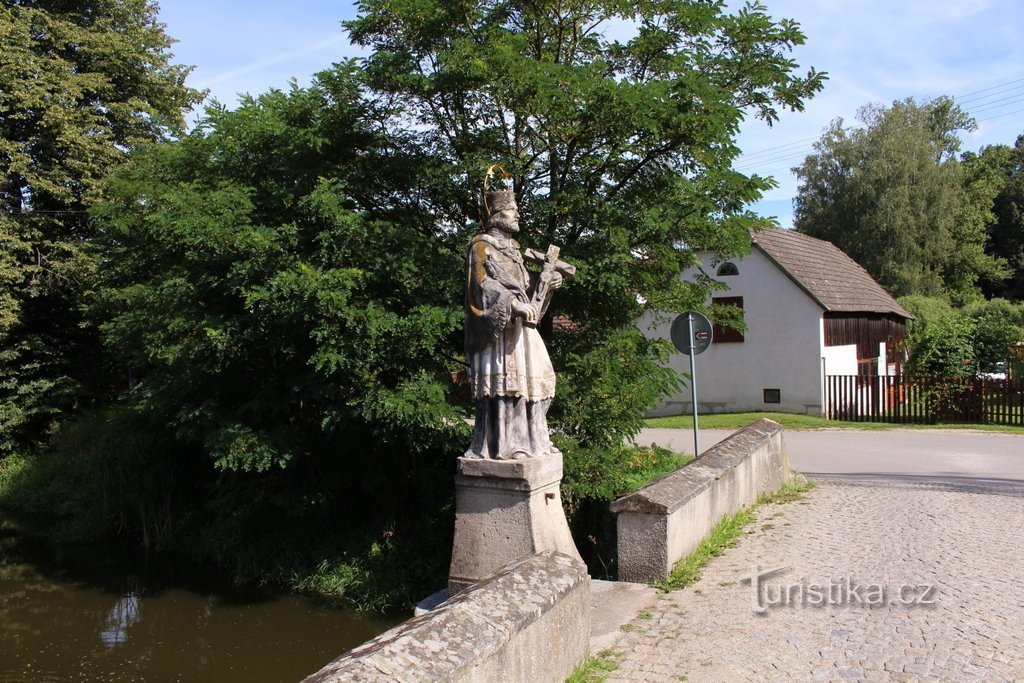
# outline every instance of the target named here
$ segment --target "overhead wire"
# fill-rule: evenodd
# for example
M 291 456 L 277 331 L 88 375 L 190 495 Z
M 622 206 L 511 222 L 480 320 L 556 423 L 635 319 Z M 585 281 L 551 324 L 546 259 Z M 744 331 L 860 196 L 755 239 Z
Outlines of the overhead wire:
M 769 164 L 775 164 L 804 158 L 815 150 L 814 145 L 802 144 L 812 140 L 820 140 L 819 135 L 765 148 L 741 155 L 737 158 L 736 165 L 737 170 L 756 170 L 764 176 L 779 170 L 790 170 L 789 166 L 777 166 L 769 169 L 757 168 Z M 973 102 L 981 106 L 968 113 L 979 113 L 997 110 L 1024 101 L 1024 92 L 993 100 L 991 98 L 1004 94 L 1024 89 L 1024 77 L 966 93 L 952 98 L 959 106 Z M 975 121 L 979 123 L 989 121 L 1022 112 L 1022 109 L 997 114 Z M 844 130 L 851 130 L 855 126 L 848 126 Z

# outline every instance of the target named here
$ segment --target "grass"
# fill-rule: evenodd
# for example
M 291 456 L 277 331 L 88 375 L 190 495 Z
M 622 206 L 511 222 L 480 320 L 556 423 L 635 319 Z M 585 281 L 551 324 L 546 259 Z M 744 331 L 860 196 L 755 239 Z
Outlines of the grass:
M 589 656 L 579 664 L 570 676 L 566 679 L 566 683 L 600 683 L 606 680 L 607 676 L 618 668 L 618 664 L 615 660 L 615 654 L 611 649 L 606 649 L 594 656 Z
M 700 429 L 739 429 L 763 418 L 771 419 L 789 430 L 853 429 L 860 430 L 923 429 L 966 429 L 1017 434 L 1024 434 L 1024 427 L 997 425 L 956 423 L 925 425 L 840 421 L 810 415 L 767 412 L 748 412 L 746 413 L 717 413 L 698 416 Z M 646 419 L 645 424 L 649 428 L 692 429 L 693 424 L 692 416 L 682 415 Z
M 755 520 L 753 508 L 743 508 L 734 514 L 723 517 L 692 553 L 678 562 L 666 580 L 655 584 L 661 591 L 668 592 L 681 589 L 699 580 L 702 569 L 712 558 L 722 555 L 726 549 L 735 546 L 743 529 Z
M 808 479 L 799 475 L 787 481 L 777 492 L 763 495 L 757 500 L 757 505 L 772 504 L 782 504 L 797 501 L 804 497 L 804 494 L 814 489 L 816 485 L 814 481 Z
M 761 505 L 770 504 L 782 504 L 798 500 L 815 487 L 815 483 L 801 476 L 797 476 L 787 482 L 776 492 L 761 496 L 754 505 L 742 509 L 734 514 L 723 517 L 692 553 L 678 562 L 666 580 L 654 583 L 661 591 L 668 592 L 687 587 L 700 579 L 703 567 L 714 557 L 721 556 L 727 548 L 735 547 L 745 528 L 756 520 L 755 510 Z

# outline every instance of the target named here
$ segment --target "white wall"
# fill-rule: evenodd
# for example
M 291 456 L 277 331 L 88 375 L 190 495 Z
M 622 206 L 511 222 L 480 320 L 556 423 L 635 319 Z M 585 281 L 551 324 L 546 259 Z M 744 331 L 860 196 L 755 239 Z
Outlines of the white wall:
M 821 414 L 821 371 L 823 342 L 822 308 L 755 247 L 751 254 L 740 260 L 733 260 L 740 270 L 737 276 L 716 278 L 729 286 L 728 290 L 715 292 L 715 296 L 743 296 L 746 326 L 744 343 L 714 344 L 696 358 L 697 372 L 698 409 L 702 412 L 736 412 L 768 410 L 784 412 Z M 681 414 L 690 411 L 690 388 L 685 380 L 681 392 L 665 401 L 653 411 L 653 415 Z M 638 322 L 640 329 L 650 337 L 668 338 L 673 313 L 663 314 L 659 323 L 653 314 L 647 313 Z M 670 365 L 681 373 L 689 373 L 689 356 L 677 353 L 671 357 Z M 763 400 L 764 388 L 781 389 L 781 404 L 766 404 Z M 712 266 L 712 255 L 703 258 L 705 271 L 714 276 L 717 266 Z M 682 273 L 683 280 L 692 278 L 693 270 Z
M 857 345 L 848 345 L 825 347 L 823 344 L 824 370 L 825 374 L 830 375 L 858 375 Z

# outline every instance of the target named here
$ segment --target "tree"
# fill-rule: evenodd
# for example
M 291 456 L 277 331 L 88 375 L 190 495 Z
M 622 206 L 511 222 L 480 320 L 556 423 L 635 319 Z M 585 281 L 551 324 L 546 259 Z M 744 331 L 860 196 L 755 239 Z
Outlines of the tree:
M 339 566 L 331 590 L 401 604 L 445 576 L 450 545 L 454 460 L 468 445 L 469 431 L 451 385 L 462 337 L 463 247 L 422 229 L 420 215 L 392 210 L 390 197 L 406 184 L 408 163 L 402 139 L 387 129 L 389 103 L 363 98 L 351 63 L 319 73 L 311 86 L 244 99 L 234 112 L 211 107 L 195 129 L 177 141 L 143 146 L 108 180 L 107 199 L 94 210 L 102 256 L 100 290 L 91 311 L 113 356 L 132 370 L 134 384 L 126 396 L 153 433 L 171 432 L 179 454 L 198 453 L 200 465 L 185 472 L 185 488 L 202 492 L 172 516 L 188 523 L 169 534 L 192 553 L 218 561 L 246 579 L 297 581 Z
M 984 252 L 986 222 L 990 220 L 991 185 L 966 175 L 955 157 L 960 145 L 956 131 L 973 129 L 974 122 L 947 97 L 917 105 L 912 99 L 894 102 L 889 108 L 869 104 L 857 114 L 863 128 L 846 128 L 841 118 L 834 121 L 815 145 L 815 152 L 793 171 L 802 179 L 795 202 L 795 227 L 802 232 L 831 241 L 857 261 L 886 288 L 898 296 L 912 294 L 929 296 L 942 293 L 961 303 L 979 297 L 977 283 L 980 278 L 998 278 L 1004 274 L 1004 262 Z
M 168 49 L 172 43 L 156 20 L 157 6 L 144 0 L 88 0 L 23 2 L 16 0 L 0 6 L 0 245 L 0 452 L 44 437 L 54 416 L 81 403 L 106 379 L 99 374 L 97 335 L 82 319 L 83 299 L 92 287 L 95 268 L 89 245 L 95 229 L 86 212 L 100 196 L 104 174 L 125 160 L 126 153 L 140 142 L 163 139 L 183 126 L 183 111 L 199 100 L 201 94 L 183 85 L 189 69 L 172 64 Z
M 1017 138 L 1014 148 L 1007 145 L 994 145 L 983 148 L 978 155 L 971 153 L 965 154 L 965 163 L 975 169 L 977 175 L 985 177 L 994 188 L 994 195 L 991 209 L 994 219 L 989 223 L 986 250 L 992 257 L 1005 259 L 1010 269 L 1010 276 L 1004 280 L 990 280 L 983 283 L 986 294 L 991 297 L 1002 297 L 1019 301 L 1024 300 L 1024 134 Z
M 568 4 L 551 0 L 518 0 L 450 3 L 446 0 L 363 0 L 359 18 L 347 24 L 353 41 L 372 51 L 364 63 L 367 85 L 374 97 L 400 103 L 391 128 L 415 134 L 411 156 L 420 161 L 411 171 L 403 204 L 416 207 L 428 232 L 455 235 L 462 244 L 479 214 L 479 190 L 483 169 L 499 160 L 511 174 L 523 215 L 523 246 L 562 245 L 564 257 L 579 265 L 577 277 L 559 292 L 543 328 L 562 378 L 590 402 L 615 402 L 618 395 L 654 397 L 668 386 L 655 362 L 666 350 L 645 342 L 632 325 L 645 305 L 662 311 L 703 307 L 711 282 L 680 282 L 678 273 L 697 262 L 693 252 L 704 249 L 731 255 L 749 250 L 749 233 L 769 223 L 745 210 L 773 181 L 736 172 L 731 166 L 739 152 L 733 140 L 742 119 L 751 114 L 772 123 L 782 108 L 795 110 L 822 87 L 823 75 L 812 70 L 802 77 L 787 52 L 805 40 L 795 21 L 771 19 L 760 4 L 751 4 L 730 15 L 721 3 L 682 1 L 609 3 L 592 0 Z M 633 418 L 610 406 L 582 412 L 584 401 L 555 401 L 560 423 L 588 444 L 603 441 L 608 434 L 633 431 L 650 398 L 629 403 Z M 551 319 L 561 314 L 575 323 L 553 333 Z M 583 377 L 601 378 L 602 388 L 587 386 Z M 594 425 L 591 415 L 609 415 L 609 422 Z

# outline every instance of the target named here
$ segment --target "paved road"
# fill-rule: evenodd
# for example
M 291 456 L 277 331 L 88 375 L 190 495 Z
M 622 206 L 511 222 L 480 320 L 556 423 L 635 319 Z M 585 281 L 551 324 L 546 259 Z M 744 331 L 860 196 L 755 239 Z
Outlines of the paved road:
M 1019 534 L 1024 527 L 1024 498 L 911 487 L 862 486 L 831 482 L 820 484 L 805 501 L 761 508 L 753 532 L 707 566 L 703 578 L 688 589 L 661 596 L 655 607 L 632 622 L 616 647 L 622 659 L 611 681 L 928 680 L 1021 680 L 1024 676 L 1024 582 L 1020 579 L 1024 560 Z M 761 579 L 761 606 L 755 604 L 752 585 L 742 582 L 759 568 L 788 570 Z M 815 587 L 835 604 L 816 604 Z
M 760 507 L 757 521 L 735 547 L 709 563 L 700 581 L 685 590 L 660 596 L 655 606 L 629 623 L 615 647 L 620 664 L 611 681 L 720 681 L 843 680 L 892 681 L 1024 680 L 1024 550 L 1019 537 L 1024 526 L 1024 437 L 982 433 L 904 430 L 895 432 L 790 432 L 785 436 L 795 468 L 818 472 L 819 485 L 803 501 Z M 639 441 L 676 445 L 665 437 L 688 439 L 690 435 L 647 433 Z
M 928 429 L 899 429 L 880 431 L 843 430 L 786 431 L 784 437 L 793 467 L 815 479 L 902 482 L 908 483 L 955 486 L 966 489 L 1011 490 L 1024 486 L 1024 435 L 977 431 Z M 644 429 L 637 440 L 639 444 L 655 443 L 678 451 L 693 452 L 692 430 Z M 701 446 L 704 450 L 732 433 L 724 430 L 701 430 Z

